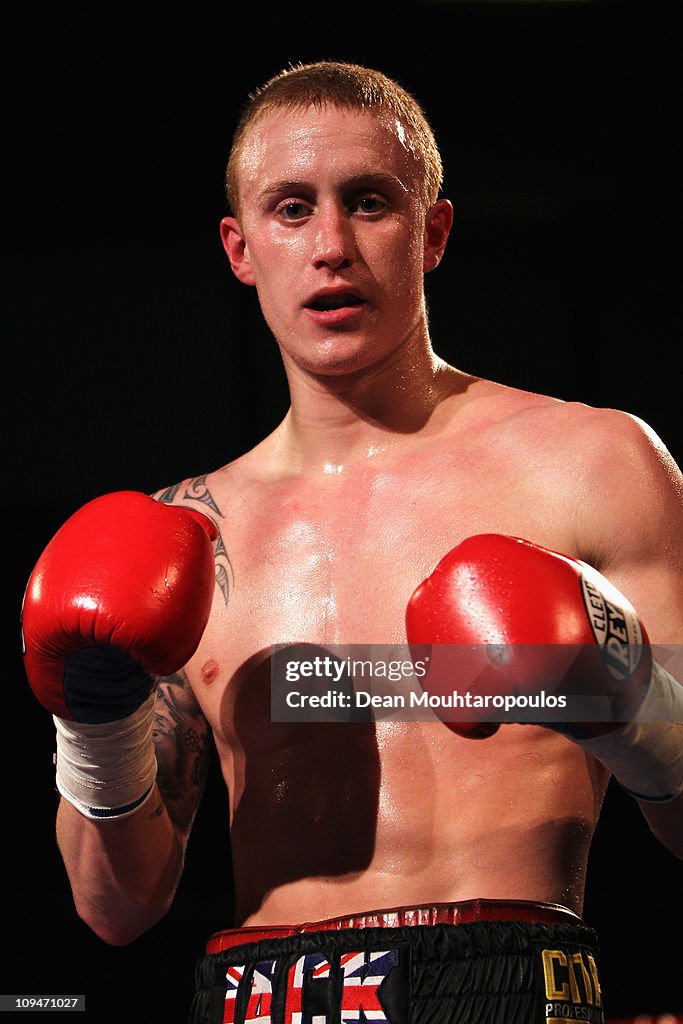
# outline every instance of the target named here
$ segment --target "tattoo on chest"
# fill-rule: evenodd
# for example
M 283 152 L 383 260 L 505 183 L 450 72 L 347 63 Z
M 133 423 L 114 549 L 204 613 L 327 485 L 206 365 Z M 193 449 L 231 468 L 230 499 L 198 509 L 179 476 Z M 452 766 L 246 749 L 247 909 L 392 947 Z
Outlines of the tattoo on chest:
M 218 529 L 218 538 L 215 544 L 216 582 L 223 596 L 224 603 L 227 606 L 231 592 L 234 588 L 235 577 L 233 567 L 225 545 L 221 522 L 224 517 L 210 490 L 207 485 L 205 475 L 200 475 L 188 483 L 183 482 L 168 488 L 158 495 L 158 500 L 165 503 L 172 504 L 178 497 L 180 503 L 187 504 L 191 507 L 196 503 L 206 507 L 199 509 L 212 518 Z

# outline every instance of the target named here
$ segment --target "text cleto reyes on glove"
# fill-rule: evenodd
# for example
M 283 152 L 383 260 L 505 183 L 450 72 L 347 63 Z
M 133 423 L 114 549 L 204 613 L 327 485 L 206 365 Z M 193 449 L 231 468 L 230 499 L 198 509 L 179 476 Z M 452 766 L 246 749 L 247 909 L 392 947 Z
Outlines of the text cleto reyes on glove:
M 537 722 L 567 734 L 589 736 L 614 730 L 636 713 L 646 695 L 652 672 L 652 655 L 647 633 L 627 598 L 594 568 L 583 562 L 516 537 L 492 534 L 470 536 L 446 555 L 410 597 L 405 617 L 409 645 L 432 645 L 432 669 L 421 682 L 424 689 L 439 696 L 456 686 L 478 696 L 478 708 L 457 722 L 458 710 L 436 711 L 454 732 L 474 739 L 493 735 L 502 721 L 534 721 L 526 714 L 486 721 L 486 706 L 539 706 L 549 692 L 552 701 L 567 709 L 566 721 L 561 714 Z M 591 706 L 605 710 L 606 721 L 592 721 Z

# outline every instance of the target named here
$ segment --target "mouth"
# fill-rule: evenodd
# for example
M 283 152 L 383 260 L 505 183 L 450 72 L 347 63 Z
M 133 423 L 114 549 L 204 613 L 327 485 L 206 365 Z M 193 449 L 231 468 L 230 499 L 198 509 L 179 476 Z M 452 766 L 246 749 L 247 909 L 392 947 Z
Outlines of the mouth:
M 322 312 L 335 311 L 351 307 L 358 307 L 364 304 L 364 299 L 354 291 L 348 290 L 337 290 L 333 291 L 322 291 L 315 294 L 305 303 L 305 308 L 317 312 Z
M 304 304 L 304 309 L 307 314 L 317 326 L 325 329 L 336 328 L 340 329 L 351 328 L 358 324 L 359 318 L 366 303 L 366 299 L 356 291 L 349 289 L 324 289 L 317 292 L 308 298 Z

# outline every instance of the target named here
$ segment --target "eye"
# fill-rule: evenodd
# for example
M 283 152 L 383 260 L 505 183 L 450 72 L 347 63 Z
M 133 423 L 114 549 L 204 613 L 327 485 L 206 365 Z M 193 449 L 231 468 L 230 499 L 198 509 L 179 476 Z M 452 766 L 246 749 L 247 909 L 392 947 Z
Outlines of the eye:
M 293 200 L 289 200 L 277 206 L 276 215 L 281 219 L 288 222 L 296 222 L 310 215 L 311 209 L 309 205 L 301 201 Z
M 383 212 L 387 206 L 387 201 L 380 196 L 375 194 L 366 194 L 353 199 L 349 205 L 350 212 L 357 212 L 361 214 L 369 216 Z

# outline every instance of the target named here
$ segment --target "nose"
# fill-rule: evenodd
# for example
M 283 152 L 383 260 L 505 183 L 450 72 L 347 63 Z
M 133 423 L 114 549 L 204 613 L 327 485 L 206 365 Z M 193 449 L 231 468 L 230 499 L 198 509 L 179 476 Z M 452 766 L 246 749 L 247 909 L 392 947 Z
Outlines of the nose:
M 316 230 L 312 255 L 312 263 L 316 269 L 327 267 L 335 271 L 349 266 L 354 262 L 356 249 L 354 235 L 345 210 L 340 209 L 336 204 L 319 208 L 316 220 Z

